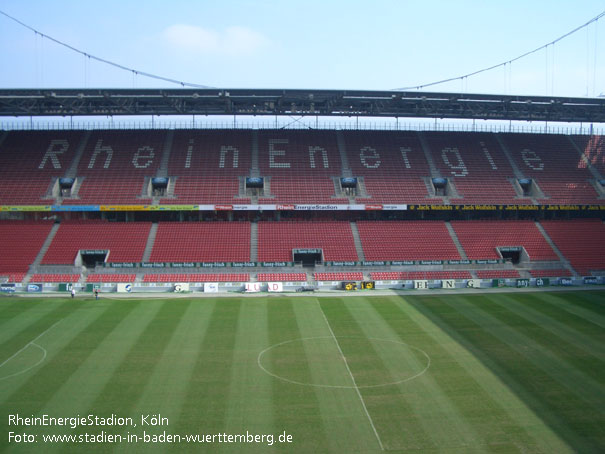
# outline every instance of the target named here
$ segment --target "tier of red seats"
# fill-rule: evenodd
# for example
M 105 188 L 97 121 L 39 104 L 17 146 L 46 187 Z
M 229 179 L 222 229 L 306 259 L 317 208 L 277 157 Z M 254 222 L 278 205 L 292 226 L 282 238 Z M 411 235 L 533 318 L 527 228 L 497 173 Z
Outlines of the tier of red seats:
M 49 234 L 52 228 L 52 222 L 48 221 L 32 222 L 34 221 L 0 221 L 0 239 L 2 246 L 2 251 L 0 254 L 0 276 L 16 273 L 26 273 L 29 269 L 29 265 L 33 263 L 36 257 Z M 14 276 L 15 280 L 19 276 Z
M 366 260 L 459 260 L 461 257 L 443 221 L 358 221 L 357 226 Z
M 546 197 L 537 199 L 541 204 L 591 204 L 598 203 L 598 193 L 592 185 L 589 180 L 594 178 L 577 151 L 567 136 L 555 135 L 513 134 L 504 134 L 502 137 L 521 172 L 527 177 L 534 179 Z
M 60 226 L 50 246 L 43 259 L 41 264 L 66 264 L 73 265 L 79 250 L 109 250 L 106 262 L 141 262 L 151 227 L 151 222 L 143 222 L 121 223 L 101 221 L 63 221 Z
M 326 177 L 291 175 L 293 176 L 272 176 L 269 182 L 271 197 L 259 197 L 259 203 L 264 204 L 289 203 L 312 204 L 320 203 L 323 204 L 348 204 L 349 200 L 345 198 L 337 198 L 335 195 L 335 187 L 334 182 L 330 177 Z
M 373 280 L 430 280 L 453 279 L 470 279 L 472 277 L 469 271 L 459 270 L 445 270 L 441 271 L 417 271 L 405 272 L 399 271 L 377 272 L 371 272 L 370 275 Z
M 314 274 L 314 279 L 317 281 L 362 281 L 364 278 L 362 272 L 319 272 Z
M 278 222 L 272 222 L 260 221 L 258 225 L 258 257 L 260 261 L 276 262 L 283 261 L 293 261 L 292 250 L 300 248 L 317 248 L 322 249 L 326 261 L 358 260 L 350 222 L 341 221 L 309 222 L 305 221 L 295 222 L 286 221 Z
M 529 199 L 518 198 L 511 180 L 515 178 L 514 172 L 507 158 L 502 151 L 493 134 L 481 133 L 449 133 L 432 132 L 425 134 L 427 142 L 431 151 L 432 158 L 441 176 L 453 182 L 460 198 L 452 198 L 451 203 L 456 204 L 521 204 L 532 203 Z
M 78 166 L 77 173 L 79 177 L 84 176 L 76 199 L 63 201 L 69 204 L 149 204 L 152 199 L 145 197 L 141 199 L 141 195 L 147 193 L 145 186 L 146 177 L 155 177 L 162 158 L 166 133 L 165 131 L 152 130 L 143 132 L 139 131 L 99 131 L 91 133 Z
M 560 260 L 556 254 L 538 229 L 533 221 L 452 221 L 451 223 L 462 246 L 469 259 L 502 259 L 497 247 L 508 247 L 523 246 L 527 252 L 531 261 L 544 260 Z
M 161 198 L 161 204 L 250 204 L 250 198 L 239 198 L 239 181 L 237 177 L 231 176 L 197 176 L 185 175 L 180 176 L 175 179 L 174 197 L 165 197 Z
M 206 274 L 194 273 L 169 273 L 165 274 L 145 274 L 142 282 L 149 283 L 194 283 L 217 282 L 248 282 L 250 279 L 249 274 L 245 273 L 210 273 Z
M 348 162 L 354 176 L 363 177 L 363 183 L 369 198 L 358 197 L 357 202 L 362 203 L 441 204 L 442 200 L 438 198 L 429 198 L 429 194 L 426 181 L 430 181 L 431 172 L 423 152 L 417 133 L 413 132 L 367 131 L 343 131 Z
M 591 166 L 592 166 L 600 173 L 601 177 L 605 177 L 605 136 L 594 135 L 592 136 L 574 136 L 573 140 L 584 154 Z
M 217 262 L 250 261 L 250 243 L 251 227 L 249 222 L 161 222 L 159 224 L 150 259 L 151 262 Z
M 54 178 L 62 177 L 69 167 L 82 136 L 82 132 L 64 131 L 10 131 L 0 146 L 0 205 L 33 205 L 52 204 L 52 199 L 44 198 L 51 187 Z
M 132 283 L 136 280 L 136 274 L 102 274 L 89 274 L 87 277 L 87 283 Z
M 529 272 L 532 277 L 540 278 L 547 277 L 571 277 L 572 273 L 568 270 L 559 268 L 560 269 L 552 269 L 530 270 Z
M 477 277 L 481 279 L 515 278 L 519 278 L 520 276 L 518 271 L 513 269 L 509 269 L 505 270 L 480 270 L 476 271 Z
M 306 273 L 258 273 L 257 278 L 258 282 L 303 282 L 307 281 L 307 277 Z
M 600 270 L 605 270 L 605 225 L 600 219 L 587 219 L 585 220 L 563 221 L 542 221 L 541 223 L 547 233 L 560 251 L 569 261 L 574 269 L 581 275 L 590 275 L 591 271 Z
M 75 283 L 79 281 L 81 276 L 78 274 L 72 274 L 42 273 L 38 273 L 31 276 L 29 283 Z

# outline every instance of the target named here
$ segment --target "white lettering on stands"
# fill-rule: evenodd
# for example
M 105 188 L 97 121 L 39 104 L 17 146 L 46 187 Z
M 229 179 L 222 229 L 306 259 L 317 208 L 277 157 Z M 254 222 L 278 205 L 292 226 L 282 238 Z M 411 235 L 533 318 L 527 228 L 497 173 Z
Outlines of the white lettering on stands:
M 132 162 L 135 168 L 141 169 L 145 169 L 149 167 L 153 162 L 155 156 L 154 149 L 148 146 L 143 146 L 137 150 L 133 157 Z M 147 159 L 147 161 L 143 163 L 138 162 L 141 159 Z
M 109 146 L 102 146 L 102 139 L 99 139 L 96 144 L 95 148 L 88 166 L 89 169 L 93 169 L 96 162 L 97 157 L 100 153 L 105 152 L 106 156 L 105 162 L 103 166 L 104 169 L 108 169 L 110 165 L 113 155 L 113 149 Z
M 367 146 L 360 149 L 360 158 L 361 162 L 366 168 L 373 169 L 377 169 L 381 164 L 380 156 L 378 152 L 372 147 Z M 375 160 L 372 164 L 369 160 Z
M 233 168 L 238 168 L 239 156 L 239 150 L 232 146 L 221 146 L 219 164 L 219 168 L 225 168 L 226 157 L 229 152 L 233 152 Z
M 45 165 L 49 158 L 54 169 L 61 169 L 61 165 L 57 155 L 62 154 L 69 148 L 69 143 L 65 140 L 52 140 L 40 164 L 39 165 L 39 169 L 44 169 Z
M 406 169 L 411 169 L 411 165 L 407 154 L 409 152 L 411 152 L 411 148 L 409 147 L 400 147 L 400 149 L 405 166 Z
M 480 145 L 493 171 L 494 170 L 498 170 L 498 168 L 496 164 L 489 151 L 485 145 L 484 142 L 479 142 Z
M 317 152 L 321 153 L 323 161 L 323 168 L 329 168 L 329 164 L 327 152 L 324 148 L 317 146 L 310 146 L 308 147 L 309 151 L 310 167 L 312 168 L 316 168 L 315 155 L 316 151 Z
M 274 147 L 275 144 L 288 144 L 290 140 L 286 139 L 269 139 L 269 168 L 290 168 L 290 163 L 284 162 L 275 162 L 275 156 L 285 156 L 286 153 L 285 150 L 276 150 Z
M 187 153 L 185 161 L 185 168 L 188 169 L 192 166 L 191 165 L 192 156 L 194 139 L 189 139 L 189 145 L 188 143 Z
M 443 149 L 441 153 L 443 161 L 446 165 L 452 169 L 451 174 L 455 176 L 462 177 L 468 175 L 468 170 L 463 161 L 459 151 L 456 147 L 450 148 L 449 147 Z M 458 162 L 455 165 L 451 163 L 448 154 L 453 154 L 456 158 Z
M 527 149 L 523 149 L 521 153 L 522 158 L 525 164 L 530 168 L 537 171 L 542 171 L 544 168 L 544 164 L 539 156 L 534 151 Z M 532 163 L 540 163 L 536 166 Z

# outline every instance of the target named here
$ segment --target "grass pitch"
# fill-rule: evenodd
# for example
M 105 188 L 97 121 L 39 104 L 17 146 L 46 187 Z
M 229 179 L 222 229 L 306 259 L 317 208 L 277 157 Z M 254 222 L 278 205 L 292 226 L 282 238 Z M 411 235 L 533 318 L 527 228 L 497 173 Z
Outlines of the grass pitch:
M 428 452 L 605 452 L 605 291 L 581 292 L 406 296 L 304 297 L 120 299 L 6 298 L 0 301 L 0 452 L 244 452 L 337 453 Z

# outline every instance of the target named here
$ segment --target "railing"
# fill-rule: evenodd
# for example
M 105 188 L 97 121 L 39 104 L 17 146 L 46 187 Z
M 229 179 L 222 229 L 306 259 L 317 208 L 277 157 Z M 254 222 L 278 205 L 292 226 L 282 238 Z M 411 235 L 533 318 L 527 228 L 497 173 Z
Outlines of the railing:
M 111 118 L 86 121 L 75 121 L 71 118 L 53 120 L 19 119 L 0 121 L 0 130 L 8 131 L 35 130 L 138 130 L 161 129 L 305 129 L 336 130 L 418 131 L 469 132 L 558 134 L 571 135 L 605 135 L 605 128 L 600 124 L 570 124 L 535 122 L 482 121 L 462 120 L 458 122 L 421 119 L 406 121 L 393 120 L 389 122 L 382 119 L 360 121 L 358 117 L 343 118 L 336 122 L 331 119 L 306 117 L 299 119 L 287 117 L 277 117 L 272 121 L 252 117 L 227 121 L 223 119 L 184 119 L 180 117 L 172 120 L 156 119 L 147 120 L 141 119 L 117 119 Z

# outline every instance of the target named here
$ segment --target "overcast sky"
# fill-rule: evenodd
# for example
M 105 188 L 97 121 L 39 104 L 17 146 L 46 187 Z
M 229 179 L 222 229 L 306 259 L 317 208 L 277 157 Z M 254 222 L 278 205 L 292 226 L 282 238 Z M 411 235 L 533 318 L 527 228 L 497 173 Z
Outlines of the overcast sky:
M 91 54 L 129 67 L 175 79 L 214 87 L 237 88 L 287 88 L 387 90 L 419 85 L 464 74 L 508 60 L 551 41 L 593 18 L 605 9 L 605 3 L 601 0 L 414 1 L 396 0 L 347 1 L 313 0 L 165 0 L 101 0 L 0 0 L 0 9 L 44 33 Z M 605 93 L 605 17 L 556 45 L 510 65 L 478 76 L 424 89 L 434 91 L 576 96 L 597 96 Z M 112 68 L 61 47 L 0 15 L 0 88 L 56 87 L 111 87 L 115 88 L 176 87 L 170 84 Z

